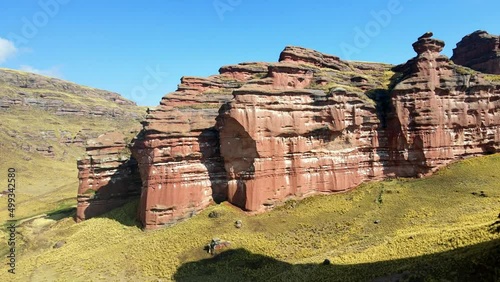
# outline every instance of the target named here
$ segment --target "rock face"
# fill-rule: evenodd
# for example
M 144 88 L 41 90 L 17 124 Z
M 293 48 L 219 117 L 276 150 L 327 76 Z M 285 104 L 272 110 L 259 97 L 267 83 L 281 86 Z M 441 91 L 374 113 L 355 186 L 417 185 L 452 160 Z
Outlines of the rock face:
M 369 85 L 368 81 L 374 79 L 374 72 L 381 75 L 390 69 L 387 65 L 366 64 L 358 66 L 341 61 L 336 57 L 321 54 L 315 51 L 294 47 L 286 47 L 280 57 L 281 61 L 269 67 L 268 84 L 249 82 L 241 88 L 233 91 L 234 99 L 222 108 L 218 120 L 217 128 L 220 133 L 220 147 L 228 177 L 228 201 L 248 211 L 261 211 L 272 207 L 288 198 L 300 198 L 316 193 L 342 191 L 353 187 L 370 178 L 381 178 L 382 168 L 377 152 L 379 123 L 376 104 L 365 95 L 365 88 L 387 87 L 381 84 Z
M 247 63 L 222 67 L 219 74 L 207 78 L 183 77 L 177 91 L 164 96 L 158 107 L 149 112 L 140 135 L 132 142 L 132 156 L 138 163 L 142 185 L 139 219 L 147 230 L 171 224 L 194 215 L 213 201 L 227 201 L 247 211 L 260 212 L 272 208 L 286 200 L 300 198 L 319 193 L 330 193 L 349 190 L 366 181 L 398 176 L 416 177 L 428 174 L 458 158 L 496 152 L 500 149 L 500 83 L 487 80 L 487 76 L 454 64 L 440 53 L 445 42 L 432 38 L 432 33 L 426 33 L 412 45 L 418 56 L 397 67 L 385 64 L 352 62 L 342 61 L 337 57 L 298 47 L 285 47 L 277 63 Z
M 79 180 L 77 212 L 76 220 L 81 221 L 88 218 L 96 216 L 122 205 L 139 196 L 141 191 L 141 180 L 135 159 L 131 158 L 123 134 L 114 132 L 102 135 L 95 139 L 88 140 L 86 149 L 87 153 L 86 158 L 78 161 L 77 164 L 79 171 L 78 176 Z
M 177 91 L 169 94 L 164 97 L 157 108 L 150 111 L 144 123 L 144 129 L 142 133 L 134 142 L 131 154 L 138 160 L 140 172 L 143 183 L 139 214 L 139 218 L 146 229 L 152 229 L 171 224 L 192 216 L 210 204 L 212 200 L 221 201 L 227 199 L 227 181 L 222 158 L 219 152 L 219 136 L 214 127 L 219 107 L 231 99 L 231 91 L 240 87 L 244 81 L 263 74 L 268 69 L 259 63 L 222 67 L 221 74 L 207 78 L 183 77 Z
M 263 211 L 289 198 L 298 198 L 317 193 L 342 191 L 350 189 L 365 181 L 390 176 L 416 176 L 429 173 L 459 157 L 496 152 L 499 147 L 499 101 L 500 87 L 485 81 L 481 76 L 463 75 L 440 53 L 445 42 L 431 38 L 429 34 L 420 38 L 413 46 L 418 55 L 404 65 L 394 68 L 402 76 L 387 97 L 382 96 L 377 105 L 363 99 L 363 93 L 356 84 L 326 89 L 311 89 L 310 83 L 297 84 L 273 83 L 276 87 L 268 89 L 260 85 L 249 83 L 233 91 L 234 99 L 223 108 L 218 119 L 221 151 L 228 174 L 228 201 L 248 211 Z M 322 64 L 322 57 L 315 54 L 306 57 L 301 51 L 300 56 L 280 55 L 287 63 L 302 64 L 296 71 L 304 81 L 314 81 L 320 72 L 327 72 L 322 69 L 299 72 L 303 63 L 340 70 L 344 73 L 351 71 L 363 75 L 362 69 L 337 60 L 335 66 Z M 350 82 L 361 83 L 370 80 L 353 77 Z M 384 100 L 390 103 L 381 114 Z M 285 80 L 278 75 L 272 75 L 273 79 Z M 337 78 L 333 75 L 324 79 L 332 81 Z M 374 93 L 368 89 L 364 94 Z
M 284 49 L 280 55 L 279 60 L 281 62 L 291 62 L 295 64 L 303 63 L 304 64 L 311 64 L 320 67 L 327 68 L 335 70 L 348 70 L 349 68 L 346 63 L 341 61 L 339 57 L 334 56 L 325 54 L 310 49 L 299 47 L 293 46 L 289 46 Z
M 394 70 L 403 71 L 404 79 L 395 86 L 391 93 L 393 116 L 390 122 L 390 130 L 387 135 L 390 140 L 393 149 L 391 158 L 397 165 L 392 172 L 398 176 L 413 176 L 431 172 L 455 159 L 471 155 L 496 152 L 499 148 L 500 134 L 500 85 L 487 82 L 482 75 L 464 74 L 460 67 L 451 64 L 447 57 L 439 54 L 444 45 L 442 41 L 430 38 L 418 40 L 413 46 L 418 56 Z
M 458 43 L 456 48 L 453 51 L 453 55 L 451 59 L 457 64 L 469 67 L 475 70 L 486 73 L 496 74 L 500 74 L 500 36 L 488 34 L 486 31 L 478 30 L 466 36 Z

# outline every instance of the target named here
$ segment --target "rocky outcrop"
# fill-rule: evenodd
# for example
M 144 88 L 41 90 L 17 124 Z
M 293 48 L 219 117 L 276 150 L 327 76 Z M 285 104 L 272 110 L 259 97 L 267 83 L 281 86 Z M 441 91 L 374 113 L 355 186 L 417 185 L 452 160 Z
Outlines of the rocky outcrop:
M 219 69 L 219 73 L 224 77 L 232 78 L 238 81 L 242 81 L 244 82 L 254 78 L 258 78 L 262 77 L 267 73 L 268 69 L 268 63 L 255 63 L 252 62 L 248 63 L 242 63 L 235 65 L 224 66 Z
M 500 74 L 500 36 L 488 34 L 486 31 L 478 30 L 464 37 L 457 45 L 457 46 L 453 51 L 453 55 L 451 59 L 457 64 L 465 66 L 481 72 L 495 74 Z
M 206 78 L 188 77 L 183 77 L 177 91 L 164 96 L 158 107 L 150 111 L 144 123 L 144 129 L 141 135 L 137 137 L 132 148 L 132 154 L 138 162 L 143 184 L 139 214 L 139 218 L 146 229 L 152 229 L 171 224 L 194 215 L 213 201 L 224 201 L 227 197 L 227 180 L 222 159 L 219 152 L 219 136 L 214 127 L 219 108 L 225 103 L 231 99 L 231 91 L 240 87 L 245 79 L 264 75 L 261 63 L 227 66 L 221 69 L 221 74 Z
M 440 53 L 445 42 L 432 38 L 432 33 L 426 33 L 412 45 L 418 56 L 397 67 L 385 64 L 342 61 L 337 57 L 298 47 L 285 47 L 277 63 L 247 63 L 222 67 L 219 74 L 207 78 L 183 77 L 177 91 L 164 96 L 158 107 L 150 110 L 143 124 L 144 130 L 132 141 L 132 157 L 137 160 L 142 183 L 142 191 L 138 214 L 144 228 L 151 229 L 166 226 L 194 215 L 212 202 L 226 200 L 247 211 L 258 212 L 272 208 L 290 198 L 300 198 L 319 193 L 331 193 L 349 190 L 366 181 L 401 176 L 410 177 L 426 175 L 458 158 L 496 152 L 500 149 L 500 84 L 485 79 L 485 75 L 454 64 Z
M 222 108 L 216 125 L 219 131 L 221 151 L 228 177 L 228 201 L 248 211 L 260 211 L 269 209 L 289 198 L 300 198 L 319 193 L 343 191 L 353 187 L 368 179 L 378 179 L 384 174 L 379 149 L 380 122 L 378 117 L 376 104 L 366 95 L 367 90 L 387 87 L 381 79 L 391 66 L 366 63 L 360 64 L 351 64 L 334 57 L 303 48 L 287 47 L 280 56 L 281 61 L 269 67 L 268 84 L 250 82 L 233 92 L 234 99 Z
M 144 124 L 144 131 L 133 144 L 132 154 L 138 161 L 143 184 L 139 217 L 145 228 L 150 229 L 165 226 L 191 216 L 208 205 L 212 200 L 221 201 L 226 199 L 249 210 L 257 210 L 252 207 L 245 207 L 245 200 L 238 199 L 239 192 L 234 186 L 234 177 L 243 177 L 243 173 L 239 166 L 250 160 L 252 151 L 239 155 L 241 148 L 221 145 L 233 133 L 228 121 L 223 121 L 219 108 L 233 98 L 246 97 L 249 90 L 256 89 L 275 98 L 271 101 L 263 98 L 262 103 L 274 108 L 269 115 L 268 122 L 273 115 L 281 115 L 294 107 L 297 114 L 302 110 L 301 99 L 310 99 L 316 110 L 305 114 L 316 126 L 309 132 L 303 132 L 297 142 L 303 142 L 314 134 L 324 134 L 326 123 L 333 116 L 323 106 L 328 99 L 339 108 L 334 114 L 338 122 L 339 132 L 355 123 L 367 123 L 369 134 L 373 134 L 370 123 L 376 124 L 377 112 L 375 103 L 356 108 L 371 100 L 363 93 L 368 89 L 386 87 L 382 78 L 389 69 L 390 65 L 365 63 L 353 64 L 341 61 L 337 58 L 304 48 L 286 47 L 278 63 L 246 63 L 222 67 L 219 75 L 206 78 L 183 77 L 177 91 L 166 95 L 156 109 L 151 110 Z M 347 149 L 357 133 L 350 133 L 349 137 L 324 135 L 319 142 L 341 150 L 329 154 L 329 159 L 316 174 L 325 191 L 339 191 L 357 184 L 363 180 L 349 178 L 350 172 L 337 170 L 336 179 L 320 180 L 332 166 L 343 166 L 345 163 L 332 164 L 336 159 L 343 158 L 353 167 L 359 161 L 357 156 L 347 157 Z M 272 176 L 276 172 L 264 164 L 262 168 L 262 180 Z M 317 187 L 315 183 L 309 188 L 297 189 L 296 196 L 305 196 Z M 328 154 L 317 141 L 309 150 L 319 149 L 316 157 Z M 283 132 L 274 132 L 286 139 L 288 134 L 293 135 L 294 128 L 288 128 Z M 270 158 L 284 148 L 277 148 L 267 153 L 266 158 Z M 289 196 L 284 189 L 282 195 L 275 197 L 276 203 Z M 333 189 L 329 188 L 333 182 L 347 183 Z M 366 119 L 361 121 L 363 115 L 371 115 L 375 120 Z M 331 88 L 336 97 L 323 91 Z M 301 178 L 302 170 L 297 170 L 294 175 Z M 245 104 L 239 110 L 244 111 L 250 104 Z M 355 90 L 349 94 L 343 87 Z M 237 155 L 238 160 L 233 160 L 230 154 Z M 288 153 L 293 156 L 297 151 L 292 150 Z M 216 127 L 215 120 L 218 116 L 219 122 Z M 311 170 L 306 164 L 303 170 Z M 308 182 L 305 178 L 296 182 Z M 228 164 L 232 161 L 240 164 Z M 345 107 L 346 114 L 340 107 Z M 325 115 L 320 118 L 316 114 Z M 273 118 L 274 123 L 280 121 Z M 282 160 L 288 163 L 290 159 Z M 234 145 L 240 144 L 235 140 Z M 267 207 L 271 206 L 268 200 Z M 298 160 L 300 156 L 293 157 Z
M 392 159 L 396 165 L 392 166 L 391 173 L 397 176 L 413 176 L 431 172 L 455 159 L 485 153 L 494 153 L 499 149 L 500 133 L 500 85 L 486 81 L 483 74 L 464 73 L 462 68 L 451 63 L 447 57 L 438 53 L 444 48 L 444 42 L 436 39 L 428 38 L 423 38 L 412 44 L 418 55 L 403 65 L 396 67 L 395 70 L 403 73 L 403 79 L 394 88 L 391 94 L 393 113 L 387 136 L 391 139 Z
M 345 190 L 355 186 L 367 179 L 379 177 L 382 171 L 373 145 L 377 140 L 377 128 L 378 122 L 375 105 L 367 105 L 355 94 L 349 93 L 344 90 L 336 90 L 327 94 L 320 90 L 307 89 L 283 91 L 260 91 L 256 89 L 234 91 L 235 98 L 219 118 L 218 128 L 220 132 L 221 151 L 228 174 L 228 198 L 230 202 L 246 210 L 253 211 L 265 210 L 291 197 L 302 197 L 321 192 L 333 192 Z
M 124 135 L 120 133 L 115 132 L 102 135 L 95 139 L 87 140 L 86 157 L 77 162 L 79 183 L 77 202 L 77 209 L 76 220 L 81 221 L 94 216 L 100 215 L 112 209 L 120 206 L 139 196 L 141 191 L 141 179 L 138 171 L 137 162 L 130 155 Z
M 289 62 L 295 59 L 302 65 L 296 72 L 303 82 L 317 81 L 317 76 L 324 80 L 324 88 L 310 89 L 311 84 L 272 83 L 275 87 L 270 89 L 254 83 L 248 83 L 241 88 L 233 91 L 234 99 L 223 108 L 218 118 L 221 151 L 228 174 L 228 201 L 248 211 L 264 211 L 289 198 L 298 198 L 318 193 L 344 191 L 355 187 L 364 181 L 391 176 L 417 176 L 429 173 L 460 157 L 496 152 L 500 144 L 499 113 L 500 87 L 485 81 L 481 75 L 465 75 L 444 56 L 439 53 L 445 42 L 430 38 L 431 34 L 420 38 L 413 46 L 418 55 L 405 64 L 394 69 L 398 73 L 399 81 L 391 91 L 381 92 L 372 86 L 366 84 L 371 80 L 363 69 L 356 66 L 338 62 L 334 70 L 343 69 L 344 74 L 352 71 L 360 75 L 343 80 L 344 85 L 331 86 L 331 81 L 342 83 L 331 71 L 312 68 L 310 72 L 302 71 L 304 63 L 326 66 L 314 61 L 321 61 L 321 56 L 290 56 L 286 54 L 279 57 Z M 373 102 L 365 96 L 377 92 L 380 97 Z M 274 75 L 273 79 L 280 81 L 280 76 Z
M 288 46 L 280 53 L 279 61 L 284 62 L 292 62 L 297 63 L 312 64 L 319 67 L 328 68 L 336 70 L 348 70 L 349 68 L 345 62 L 341 61 L 339 57 L 334 56 L 321 53 L 314 50 L 309 49 L 301 47 L 292 46 Z

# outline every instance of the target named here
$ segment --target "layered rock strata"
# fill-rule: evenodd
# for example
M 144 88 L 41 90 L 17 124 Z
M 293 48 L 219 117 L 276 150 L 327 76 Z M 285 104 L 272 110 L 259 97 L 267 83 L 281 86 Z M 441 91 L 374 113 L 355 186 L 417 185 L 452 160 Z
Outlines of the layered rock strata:
M 219 136 L 214 127 L 219 107 L 231 99 L 231 91 L 240 87 L 244 81 L 262 75 L 267 69 L 259 63 L 222 67 L 221 74 L 207 78 L 183 77 L 176 91 L 165 96 L 158 107 L 150 111 L 146 118 L 142 134 L 135 139 L 131 154 L 138 160 L 140 172 L 143 183 L 140 204 L 139 219 L 147 230 L 171 224 L 179 220 L 192 216 L 214 201 L 224 201 L 227 197 L 227 181 L 222 159 L 219 152 Z
M 403 65 L 397 66 L 395 70 L 403 73 L 404 79 L 395 86 L 391 93 L 393 117 L 390 121 L 390 130 L 387 135 L 391 141 L 392 154 L 391 159 L 396 165 L 392 166 L 391 172 L 397 176 L 413 176 L 430 172 L 458 158 L 485 153 L 494 153 L 499 149 L 500 133 L 500 85 L 486 81 L 483 75 L 470 72 L 464 72 L 462 68 L 452 64 L 447 57 L 438 53 L 444 48 L 444 42 L 436 39 L 428 38 L 420 38 L 413 46 L 418 55 Z
M 366 64 L 351 64 L 321 53 L 299 47 L 287 47 L 280 56 L 280 62 L 269 67 L 268 76 L 263 80 L 269 80 L 268 84 L 251 82 L 233 92 L 234 99 L 223 107 L 218 118 L 221 151 L 228 176 L 228 201 L 248 211 L 260 211 L 271 208 L 289 198 L 301 198 L 315 193 L 343 191 L 359 184 L 367 179 L 375 179 L 383 176 L 378 149 L 379 122 L 376 104 L 366 95 L 365 90 L 388 87 L 382 83 L 369 84 L 390 70 L 388 65 Z
M 87 140 L 86 157 L 77 162 L 78 170 L 79 186 L 77 200 L 77 209 L 76 220 L 81 221 L 94 216 L 100 215 L 112 209 L 120 206 L 139 196 L 141 191 L 141 179 L 138 171 L 137 162 L 131 157 L 123 134 L 117 132 L 104 134 L 95 139 Z
M 67 99 L 67 92 L 83 100 L 90 99 L 98 100 L 102 99 L 112 103 L 124 106 L 121 111 L 117 108 L 117 115 L 130 115 L 134 113 L 133 111 L 123 111 L 124 108 L 128 110 L 128 106 L 135 106 L 135 103 L 122 97 L 119 94 L 108 91 L 82 86 L 56 78 L 46 77 L 41 75 L 13 70 L 0 68 L 0 87 L 5 93 L 0 100 L 0 108 L 12 105 L 24 105 L 37 107 L 45 109 L 52 109 L 57 110 L 65 107 L 76 108 L 80 103 L 71 103 L 72 101 Z M 108 108 L 103 107 L 100 109 L 84 108 L 89 112 L 104 112 L 105 115 L 112 115 Z M 2 89 L 5 86 L 9 86 L 3 89 Z
M 385 64 L 352 62 L 341 61 L 338 57 L 299 47 L 286 47 L 277 63 L 246 63 L 222 67 L 217 75 L 206 78 L 183 77 L 177 91 L 164 96 L 157 108 L 150 110 L 141 133 L 132 143 L 132 157 L 137 160 L 142 183 L 141 199 L 138 212 L 140 221 L 147 230 L 166 226 L 194 215 L 212 202 L 226 200 L 247 211 L 258 212 L 270 209 L 288 199 L 349 190 L 366 181 L 398 176 L 420 176 L 428 174 L 456 159 L 481 154 L 498 152 L 500 145 L 500 84 L 485 79 L 485 75 L 454 64 L 440 53 L 445 43 L 432 37 L 428 32 L 412 45 L 418 56 L 397 67 Z
M 464 37 L 457 45 L 455 49 L 453 49 L 453 55 L 451 59 L 457 64 L 469 67 L 475 70 L 486 73 L 496 74 L 500 74 L 500 36 L 488 34 L 486 31 L 478 30 Z
M 442 41 L 423 36 L 413 46 L 418 56 L 394 70 L 399 73 L 399 81 L 389 93 L 389 97 L 379 100 L 377 105 L 370 103 L 354 85 L 311 90 L 310 83 L 298 84 L 282 84 L 272 89 L 249 83 L 237 90 L 233 91 L 234 99 L 223 108 L 219 117 L 220 145 L 228 177 L 228 198 L 230 202 L 248 211 L 263 211 L 286 199 L 301 197 L 317 193 L 342 191 L 350 189 L 365 181 L 390 176 L 416 176 L 429 173 L 457 158 L 473 155 L 496 152 L 499 148 L 500 128 L 499 102 L 500 88 L 485 81 L 481 75 L 464 75 L 444 56 L 439 53 L 445 45 Z M 281 55 L 288 62 L 305 63 L 324 66 L 320 56 L 311 56 L 305 61 L 302 56 Z M 362 69 L 337 61 L 333 69 L 362 74 Z M 301 75 L 303 82 L 312 81 L 318 72 L 313 69 Z M 384 113 L 387 127 L 383 126 L 381 110 L 384 99 L 390 102 Z M 361 83 L 369 80 L 361 76 L 352 78 L 350 82 Z M 373 88 L 363 94 L 373 93 Z M 310 58 L 319 58 L 317 63 Z

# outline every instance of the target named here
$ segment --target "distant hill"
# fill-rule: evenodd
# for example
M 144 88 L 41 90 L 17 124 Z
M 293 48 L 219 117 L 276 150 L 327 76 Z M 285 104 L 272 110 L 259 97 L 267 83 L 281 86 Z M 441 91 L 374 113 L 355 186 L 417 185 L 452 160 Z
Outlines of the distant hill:
M 121 131 L 126 135 L 134 136 L 140 129 L 139 122 L 145 113 L 145 108 L 139 106 L 116 93 L 84 86 L 58 79 L 10 69 L 0 69 L 0 154 L 2 158 L 0 165 L 0 173 L 6 173 L 8 168 L 15 168 L 17 172 L 16 201 L 16 216 L 20 218 L 67 206 L 76 204 L 75 193 L 78 187 L 77 178 L 76 159 L 84 154 L 84 146 L 87 139 L 96 137 L 108 131 Z M 0 208 L 0 220 L 4 221 L 8 215 L 4 204 Z

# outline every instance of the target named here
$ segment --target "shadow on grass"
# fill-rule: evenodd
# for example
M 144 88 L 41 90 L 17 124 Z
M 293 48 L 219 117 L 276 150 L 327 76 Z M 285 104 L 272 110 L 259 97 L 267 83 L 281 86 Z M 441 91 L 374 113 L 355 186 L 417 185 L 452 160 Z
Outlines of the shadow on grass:
M 62 219 L 70 217 L 73 218 L 76 216 L 76 207 L 66 207 L 68 208 L 64 208 L 53 211 L 47 213 L 46 218 L 57 221 Z
M 106 218 L 114 220 L 125 226 L 134 226 L 139 228 L 143 228 L 141 224 L 137 219 L 137 212 L 139 204 L 140 199 L 138 198 L 132 200 L 120 207 L 114 209 L 99 216 L 94 217 L 97 218 Z
M 95 217 L 109 217 L 116 220 L 125 225 L 135 226 L 136 211 L 134 211 L 134 218 L 133 223 L 127 215 L 120 214 L 124 212 L 128 214 L 129 210 L 125 211 L 120 208 L 125 205 L 129 206 L 130 203 L 134 203 L 140 198 L 142 182 L 139 174 L 137 161 L 132 157 L 128 160 L 119 166 L 111 177 L 108 183 L 102 186 L 96 191 L 89 189 L 82 194 L 79 190 L 78 199 L 78 205 L 84 207 L 78 210 L 75 217 L 76 221 L 88 219 Z M 91 174 L 98 175 L 104 171 L 100 166 L 100 162 L 95 161 L 90 158 Z
M 429 281 L 446 279 L 446 281 L 500 281 L 500 238 L 491 241 L 461 248 L 450 251 L 416 257 L 386 261 L 350 265 L 316 264 L 292 264 L 274 259 L 266 256 L 252 253 L 244 249 L 229 250 L 209 259 L 186 263 L 179 267 L 174 277 L 175 281 Z

